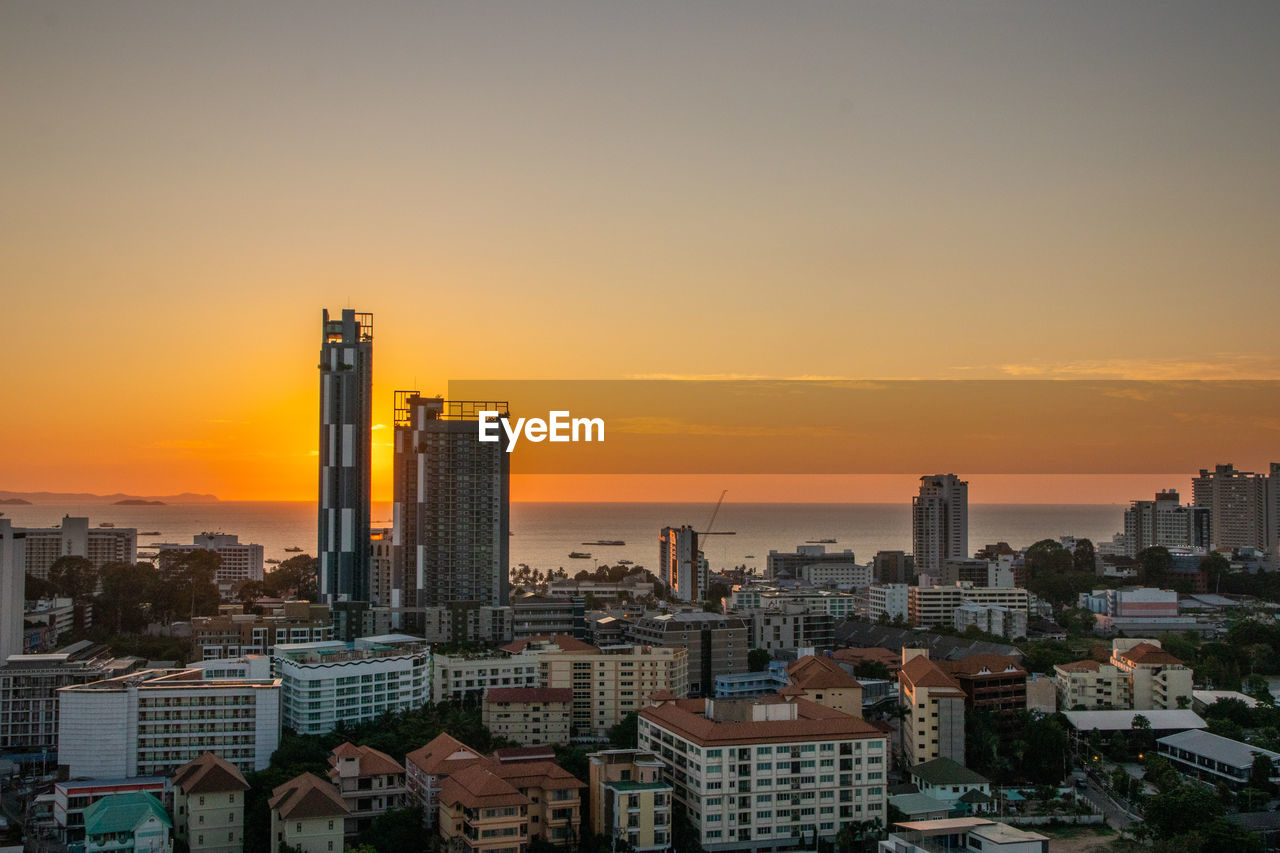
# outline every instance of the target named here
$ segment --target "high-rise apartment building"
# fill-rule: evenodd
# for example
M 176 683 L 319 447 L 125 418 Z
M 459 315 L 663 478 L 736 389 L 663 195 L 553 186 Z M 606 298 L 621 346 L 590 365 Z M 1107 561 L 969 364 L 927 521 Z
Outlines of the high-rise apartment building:
M 944 561 L 968 558 L 968 483 L 951 474 L 922 476 L 918 497 L 913 497 L 913 540 L 915 571 L 938 575 Z
M 105 526 L 90 527 L 89 518 L 65 516 L 57 528 L 27 528 L 22 530 L 25 542 L 25 572 L 39 578 L 47 580 L 50 567 L 61 557 L 74 556 L 86 558 L 98 569 L 110 562 L 123 562 L 132 564 L 137 562 L 137 529 Z
M 506 606 L 509 602 L 509 496 L 510 462 L 504 430 L 498 430 L 499 441 L 481 443 L 478 430 L 479 412 L 492 411 L 507 417 L 507 403 L 496 401 L 447 401 L 440 397 L 423 397 L 415 391 L 396 391 L 394 407 L 394 433 L 392 593 L 408 611 L 409 626 L 417 625 L 411 610 L 455 605 Z
M 669 587 L 672 594 L 683 601 L 697 602 L 705 592 L 703 565 L 698 543 L 698 533 L 686 525 L 679 528 L 665 527 L 661 529 L 659 539 L 658 578 Z
M 911 711 L 902 721 L 902 744 L 907 765 L 917 765 L 939 758 L 949 758 L 962 763 L 965 758 L 965 693 L 959 682 L 929 659 L 929 650 L 902 648 L 903 661 L 899 676 L 900 704 Z
M 682 648 L 688 650 L 688 688 L 691 695 L 698 696 L 713 695 L 716 676 L 744 671 L 746 667 L 751 630 L 749 622 L 737 616 L 700 612 L 684 612 L 644 617 L 636 621 L 629 632 L 629 640 L 633 643 L 663 648 Z
M 1124 514 L 1124 540 L 1128 556 L 1135 556 L 1146 548 L 1154 546 L 1208 548 L 1211 543 L 1211 510 L 1209 506 L 1182 505 L 1177 490 L 1162 490 L 1151 500 L 1134 500 Z
M 339 319 L 331 319 L 327 309 L 323 313 L 320 359 L 320 419 L 318 521 L 319 591 L 326 603 L 370 601 L 369 544 L 371 485 L 372 376 L 373 315 L 344 308 Z
M 1210 530 L 1213 546 L 1220 549 L 1247 547 L 1263 549 L 1276 547 L 1280 531 L 1280 463 L 1271 463 L 1269 475 L 1240 471 L 1229 463 L 1217 465 L 1213 471 L 1202 469 L 1192 481 L 1194 506 L 1208 508 L 1210 513 Z
M 10 519 L 0 518 L 0 667 L 12 655 L 23 652 L 23 626 L 25 578 L 25 533 L 13 528 Z

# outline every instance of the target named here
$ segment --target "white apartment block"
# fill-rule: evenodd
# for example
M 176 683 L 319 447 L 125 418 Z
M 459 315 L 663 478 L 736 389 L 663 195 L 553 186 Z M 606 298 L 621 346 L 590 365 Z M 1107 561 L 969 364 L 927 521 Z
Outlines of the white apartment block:
M 809 584 L 819 587 L 834 587 L 845 591 L 865 588 L 873 581 L 873 566 L 854 563 L 818 563 L 803 566 L 800 570 L 800 579 Z
M 1011 639 L 1026 637 L 1028 626 L 1028 613 L 1023 610 L 1008 608 L 996 605 L 980 605 L 967 602 L 954 609 L 952 616 L 953 628 L 962 631 L 968 627 L 972 626 L 983 632 Z
M 538 687 L 538 653 L 533 650 L 513 655 L 499 653 L 434 655 L 431 696 L 433 702 L 456 701 L 479 701 L 489 688 Z
M 66 767 L 70 778 L 117 779 L 165 775 L 209 751 L 246 772 L 265 769 L 279 743 L 280 727 L 281 683 L 279 679 L 210 679 L 199 669 L 149 670 L 59 690 L 59 733 L 58 764 Z
M 47 580 L 49 569 L 56 560 L 65 556 L 77 556 L 87 558 L 97 569 L 110 562 L 137 563 L 137 530 L 132 528 L 90 527 L 88 518 L 65 516 L 58 528 L 27 528 L 20 530 L 24 534 L 26 573 Z
M 162 551 L 173 551 L 185 554 L 200 550 L 214 552 L 221 560 L 215 575 L 215 582 L 225 594 L 236 584 L 249 580 L 262 581 L 264 576 L 263 545 L 239 542 L 238 535 L 206 532 L 193 536 L 193 544 L 159 543 L 149 546 Z
M 427 644 L 420 638 L 403 635 L 385 635 L 357 639 L 353 643 L 333 642 L 277 645 L 273 659 L 273 668 L 282 685 L 283 724 L 300 734 L 323 734 L 332 731 L 339 723 L 352 724 L 376 718 L 384 714 L 417 709 L 430 702 L 432 657 Z
M 1026 589 L 1015 587 L 976 587 L 969 583 L 961 583 L 949 586 L 930 586 L 908 587 L 908 617 L 912 624 L 919 627 L 954 626 L 953 616 L 955 609 L 968 602 L 983 607 L 1000 607 L 1021 612 L 1024 617 L 1030 612 L 1030 596 Z
M 867 592 L 868 600 L 869 618 L 873 621 L 878 621 L 882 616 L 886 617 L 891 621 L 900 616 L 903 621 L 908 618 L 909 586 L 905 584 L 877 584 L 869 587 Z
M 24 651 L 23 638 L 25 586 L 25 535 L 14 530 L 9 519 L 0 518 L 0 667 L 12 655 L 20 654 Z
M 638 746 L 659 757 L 675 796 L 698 833 L 701 846 L 710 851 L 742 851 L 787 848 L 804 843 L 814 835 L 832 842 L 845 823 L 887 818 L 886 791 L 889 756 L 886 734 L 865 721 L 803 699 L 777 696 L 751 700 L 664 700 L 640 712 Z
M 689 680 L 688 650 L 684 648 L 663 648 L 636 645 L 609 647 L 587 651 L 546 651 L 539 658 L 539 686 L 551 688 L 571 688 L 573 692 L 571 737 L 575 742 L 607 740 L 608 729 L 620 722 L 628 713 L 640 711 L 654 694 L 665 693 L 678 697 L 687 696 Z

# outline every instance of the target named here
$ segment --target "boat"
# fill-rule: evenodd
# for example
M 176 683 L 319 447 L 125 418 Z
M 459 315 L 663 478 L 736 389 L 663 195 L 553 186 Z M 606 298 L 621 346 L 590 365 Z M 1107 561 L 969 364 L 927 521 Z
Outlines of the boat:
M 617 565 L 628 566 L 633 565 L 633 561 L 625 559 L 620 559 L 617 561 Z
M 301 553 L 304 549 L 300 547 L 294 546 L 283 549 L 286 553 Z
M 592 559 L 592 554 L 588 552 L 581 552 L 573 551 L 568 554 L 569 558 L 574 559 Z
M 97 525 L 101 528 L 114 528 L 114 523 L 108 522 L 102 522 Z
M 139 536 L 157 536 L 161 535 L 160 531 L 143 531 L 136 534 Z
M 755 555 L 745 555 L 745 559 L 756 559 Z
M 806 544 L 835 544 L 839 540 L 832 538 L 824 538 L 822 539 L 806 540 Z
M 282 562 L 278 559 L 270 558 L 265 560 L 265 563 L 274 565 Z
M 590 542 L 583 542 L 582 545 L 597 546 L 623 546 L 626 544 L 624 540 L 597 540 Z

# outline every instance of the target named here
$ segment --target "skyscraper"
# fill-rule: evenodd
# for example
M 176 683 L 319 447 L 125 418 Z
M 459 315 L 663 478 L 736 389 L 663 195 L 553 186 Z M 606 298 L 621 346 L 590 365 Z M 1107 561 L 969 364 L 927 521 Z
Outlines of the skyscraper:
M 319 589 L 322 599 L 332 604 L 370 601 L 369 558 L 371 475 L 372 389 L 372 314 L 343 309 L 340 320 L 331 320 L 328 310 L 323 311 L 322 340 L 320 355 L 320 417 L 318 522 Z
M 967 481 L 962 481 L 954 474 L 922 476 L 919 495 L 913 498 L 913 543 L 916 572 L 938 575 L 945 560 L 966 559 L 968 551 Z
M 392 587 L 402 606 L 410 609 L 457 605 L 506 606 L 509 602 L 509 493 L 510 465 L 505 432 L 498 430 L 499 442 L 479 442 L 478 412 L 495 411 L 505 418 L 508 408 L 506 402 L 446 401 L 440 397 L 424 397 L 415 391 L 396 391 L 394 405 L 394 430 Z
M 1211 511 L 1208 507 L 1184 506 L 1179 503 L 1179 493 L 1175 490 L 1161 490 L 1151 501 L 1134 500 L 1124 514 L 1125 540 L 1128 556 L 1134 557 L 1143 550 L 1151 546 L 1177 547 L 1208 547 L 1211 541 Z

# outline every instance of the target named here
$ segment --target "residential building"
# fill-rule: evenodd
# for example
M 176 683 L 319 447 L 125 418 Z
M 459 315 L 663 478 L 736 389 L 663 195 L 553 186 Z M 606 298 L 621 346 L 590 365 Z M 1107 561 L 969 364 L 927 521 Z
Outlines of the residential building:
M 1057 683 L 1055 678 L 1041 673 L 1030 673 L 1026 681 L 1027 705 L 1027 710 L 1049 714 L 1053 714 L 1058 710 L 1057 693 Z
M 1140 587 L 1126 587 L 1118 589 L 1101 589 L 1079 594 L 1077 606 L 1098 614 L 1094 629 L 1098 633 L 1113 633 L 1120 630 L 1141 635 L 1146 631 L 1186 630 L 1187 619 L 1179 614 L 1179 595 L 1175 590 Z
M 474 602 L 456 602 L 445 606 L 405 608 L 400 621 L 411 620 L 425 639 L 434 643 L 459 643 L 470 642 L 486 644 L 509 642 L 513 637 L 513 609 L 509 606 L 496 606 L 484 605 Z
M 340 853 L 344 848 L 344 822 L 349 812 L 335 786 L 310 773 L 304 773 L 274 789 L 268 803 L 271 815 L 271 837 L 274 848 L 286 845 L 302 853 Z
M 913 548 L 916 572 L 938 575 L 945 560 L 966 559 L 969 555 L 968 540 L 968 483 L 951 474 L 922 476 L 919 494 L 913 498 Z
M 586 634 L 585 615 L 585 599 L 580 597 L 563 598 L 530 594 L 518 597 L 511 602 L 512 618 L 512 635 L 515 640 L 525 639 L 537 636 L 558 635 L 568 635 L 578 639 L 584 639 Z
M 214 580 L 226 598 L 235 585 L 249 580 L 262 581 L 264 576 L 263 548 L 260 544 L 240 543 L 238 535 L 206 532 L 193 536 L 193 544 L 159 543 L 149 546 L 162 552 L 169 551 L 184 554 L 196 551 L 208 551 L 218 555 L 219 563 Z
M 553 844 L 562 844 L 579 835 L 581 822 L 580 790 L 586 786 L 550 760 L 502 762 L 496 759 L 484 759 L 444 778 L 438 796 L 438 829 L 451 849 L 474 851 L 523 850 L 531 838 L 541 838 Z
M 570 723 L 574 692 L 569 688 L 499 687 L 486 690 L 483 698 L 482 713 L 483 724 L 496 736 L 527 746 L 568 744 L 570 740 Z
M 23 535 L 26 573 L 42 579 L 48 579 L 49 568 L 59 557 L 74 556 L 87 558 L 97 570 L 107 563 L 120 562 L 132 564 L 137 563 L 137 532 L 135 528 L 90 527 L 88 517 L 63 516 L 60 526 L 51 528 L 24 528 L 19 530 Z
M 1150 501 L 1136 500 L 1125 510 L 1123 541 L 1126 556 L 1134 557 L 1147 548 L 1152 546 L 1207 548 L 1212 544 L 1212 511 L 1210 506 L 1182 505 L 1177 490 L 1161 490 Z
M 513 749 L 496 751 L 493 756 L 493 772 L 530 800 L 527 812 L 530 839 L 538 838 L 555 845 L 566 845 L 573 839 L 580 838 L 583 805 L 582 792 L 587 786 L 557 764 L 552 750 L 536 751 Z
M 965 754 L 965 693 L 959 682 L 931 660 L 927 650 L 903 648 L 899 684 L 900 704 L 909 710 L 909 715 L 900 722 L 906 765 L 918 765 L 937 758 L 950 758 L 963 763 Z
M 879 551 L 872 560 L 873 582 L 881 584 L 900 584 L 905 585 L 915 583 L 915 563 L 914 556 L 901 551 Z
M 1254 761 L 1257 756 L 1265 756 L 1273 762 L 1269 781 L 1273 784 L 1280 783 L 1280 753 L 1258 747 L 1204 731 L 1188 730 L 1157 738 L 1158 753 L 1166 758 L 1183 774 L 1215 785 L 1221 783 L 1237 789 L 1248 787 Z
M 389 810 L 404 807 L 408 797 L 408 791 L 405 768 L 385 753 L 368 746 L 355 746 L 347 741 L 332 750 L 329 762 L 328 780 L 336 788 L 348 812 L 344 822 L 344 834 L 348 840 L 367 830 L 375 819 Z
M 901 620 L 906 621 L 909 617 L 909 586 L 904 583 L 893 583 L 889 584 L 873 584 L 868 589 L 869 618 L 873 621 L 883 620 L 888 621 Z
M 305 601 L 289 601 L 282 604 L 267 615 L 225 612 L 213 617 L 195 617 L 190 621 L 192 645 L 204 660 L 240 657 L 246 655 L 273 655 L 277 645 L 329 642 L 334 641 L 334 628 L 329 606 Z
M 787 662 L 782 660 L 773 660 L 765 671 L 743 672 L 717 676 L 715 680 L 715 698 L 721 699 L 738 698 L 750 698 L 758 696 L 773 694 L 790 684 L 790 679 L 787 673 Z
M 969 769 L 959 762 L 949 758 L 939 758 L 908 768 L 908 775 L 920 793 L 943 802 L 953 809 L 971 813 L 984 813 L 994 811 L 995 802 L 990 780 Z
M 972 626 L 984 633 L 1000 636 L 1010 639 L 1026 638 L 1028 630 L 1028 613 L 1021 609 L 995 605 L 981 605 L 970 601 L 966 601 L 952 611 L 952 626 L 960 632 Z
M 85 840 L 85 813 L 93 805 L 105 797 L 129 793 L 148 792 L 161 799 L 167 799 L 170 788 L 168 777 L 142 777 L 144 778 L 76 780 L 56 782 L 53 791 L 52 822 L 53 835 L 60 844 L 67 845 L 83 844 Z
M 249 784 L 239 769 L 211 752 L 207 752 L 175 771 L 173 780 L 175 836 L 192 853 L 239 853 L 243 850 L 244 810 L 245 793 L 249 788 Z
M 772 580 L 784 579 L 802 580 L 815 586 L 838 585 L 843 584 L 847 587 L 864 586 L 870 582 L 871 568 L 857 564 L 855 553 L 848 549 L 838 552 L 828 553 L 823 544 L 805 544 L 797 547 L 793 554 L 770 550 L 767 556 L 765 578 Z
M 393 634 L 358 639 L 351 643 L 336 641 L 321 643 L 281 644 L 276 646 L 272 664 L 283 686 L 283 724 L 300 734 L 326 734 L 342 723 L 349 725 L 377 718 L 385 714 L 417 709 L 426 704 L 431 696 L 432 655 L 422 638 Z
M 394 404 L 393 533 L 393 587 L 399 582 L 402 605 L 411 608 L 430 608 L 464 604 L 480 607 L 502 607 L 509 604 L 509 502 L 510 456 L 504 431 L 497 428 L 497 441 L 481 443 L 477 429 L 481 411 L 506 419 L 509 410 L 505 401 L 446 401 L 440 397 L 424 397 L 416 391 L 396 391 Z M 412 628 L 415 617 L 411 609 L 406 615 Z
M 103 797 L 84 811 L 84 850 L 88 853 L 100 851 L 147 851 L 151 853 L 170 853 L 172 849 L 172 822 L 162 803 L 153 794 L 146 792 L 113 794 Z
M 591 596 L 597 599 L 610 600 L 621 598 L 639 599 L 653 595 L 654 584 L 647 572 L 639 571 L 615 582 L 595 579 L 553 578 L 548 585 L 548 596 L 560 598 L 571 598 Z
M 850 674 L 854 674 L 854 669 L 858 664 L 873 662 L 883 664 L 888 671 L 891 677 L 895 677 L 902 664 L 901 654 L 893 652 L 888 649 L 879 647 L 868 647 L 864 648 L 849 648 L 836 650 L 832 655 L 832 659 L 841 664 Z
M 931 627 L 936 626 L 955 627 L 954 616 L 956 609 L 966 604 L 972 604 L 982 607 L 1000 607 L 1021 613 L 1025 618 L 1029 612 L 1030 596 L 1026 589 L 1014 587 L 976 587 L 964 582 L 949 586 L 924 586 L 908 588 L 908 618 L 912 625 L 919 627 Z
M 659 550 L 657 578 L 669 587 L 672 595 L 685 602 L 699 602 L 705 594 L 707 586 L 702 555 L 698 543 L 698 534 L 691 526 L 685 525 L 679 528 L 665 527 L 661 529 L 659 539 Z
M 1049 840 L 1047 836 L 983 818 L 950 818 L 901 822 L 893 824 L 888 839 L 878 842 L 877 853 L 936 853 L 943 850 L 972 850 L 987 853 L 1050 853 Z
M 1116 666 L 1092 660 L 1081 660 L 1054 666 L 1059 708 L 1065 710 L 1104 710 L 1123 709 L 1129 707 L 1128 681 Z
M 714 691 L 715 676 L 740 671 L 747 663 L 749 632 L 748 624 L 740 617 L 698 611 L 665 614 L 638 619 L 629 629 L 630 642 L 667 649 L 678 648 L 687 649 L 688 689 L 691 695 L 700 695 Z
M 385 614 L 384 623 L 380 632 L 403 629 L 403 605 L 399 590 L 394 584 L 394 562 L 393 555 L 394 528 L 370 528 L 369 539 L 370 602 L 377 616 Z
M 422 807 L 426 827 L 433 827 L 437 824 L 438 796 L 444 779 L 476 763 L 483 763 L 488 760 L 479 753 L 446 733 L 441 733 L 427 744 L 407 754 L 405 762 L 407 785 L 410 799 Z
M 607 740 L 608 730 L 629 713 L 640 711 L 653 694 L 665 691 L 677 696 L 687 695 L 689 680 L 689 652 L 683 648 L 656 647 L 636 645 L 579 651 L 546 651 L 539 656 L 539 685 L 552 688 L 572 688 L 574 696 L 570 737 L 575 741 Z
M 794 652 L 798 649 L 807 648 L 830 650 L 835 646 L 835 619 L 826 612 L 799 605 L 786 604 L 781 610 L 758 610 L 750 612 L 750 649 L 763 649 L 771 653 Z
M 493 652 L 436 654 L 433 658 L 434 671 L 432 675 L 432 701 L 437 703 L 446 701 L 479 704 L 486 690 L 490 688 L 538 687 L 538 638 L 531 638 L 535 646 L 534 650 L 525 650 L 528 643 L 517 654 L 504 651 Z M 595 648 L 571 638 L 556 636 L 556 648 L 569 647 L 584 650 Z M 550 638 L 540 638 L 544 641 L 551 642 Z
M 23 638 L 25 587 L 25 532 L 14 529 L 10 519 L 0 518 L 0 666 L 12 655 L 21 654 L 24 650 Z
M 836 662 L 830 658 L 808 655 L 798 659 L 786 669 L 793 694 L 829 708 L 843 712 L 855 717 L 861 717 L 863 709 L 863 687 Z
M 1150 639 L 1118 638 L 1113 641 L 1113 650 L 1110 662 L 1128 682 L 1129 707 L 1135 710 L 1170 710 L 1190 707 L 1192 700 L 1193 670 L 1176 657 L 1162 648 L 1158 640 Z
M 199 668 L 169 670 L 153 669 L 59 689 L 59 714 L 58 765 L 66 767 L 70 778 L 125 778 L 166 774 L 210 750 L 245 772 L 265 769 L 279 743 L 281 680 L 268 678 L 226 679 L 207 678 Z
M 800 844 L 814 836 L 832 842 L 844 824 L 885 817 L 888 753 L 885 733 L 866 721 L 798 697 L 778 696 L 750 700 L 678 699 L 655 697 L 656 704 L 641 710 L 638 728 L 639 748 L 660 757 L 664 765 L 664 780 L 671 784 L 675 801 L 698 835 L 698 843 L 710 852 L 772 849 Z
M 1280 485 L 1280 465 L 1273 463 L 1268 475 L 1241 471 L 1229 463 L 1216 465 L 1214 470 L 1201 469 L 1198 476 L 1192 479 L 1194 506 L 1207 508 L 1210 513 L 1210 531 L 1213 547 L 1220 549 L 1251 547 L 1266 551 L 1275 546 L 1280 530 L 1276 529 L 1280 522 L 1276 515 L 1278 501 L 1274 492 Z
M 63 637 L 78 630 L 85 631 L 92 627 L 94 606 L 86 602 L 64 597 L 52 597 L 26 603 L 20 622 L 24 627 L 23 654 L 39 653 L 54 649 Z M 32 648 L 26 634 L 34 628 L 40 633 L 39 648 Z
M 663 763 L 655 753 L 637 749 L 620 749 L 596 752 L 589 755 L 589 784 L 591 808 L 589 827 L 592 835 L 604 835 L 627 843 L 639 853 L 663 853 L 672 847 L 672 814 L 673 788 L 663 777 Z
M 145 664 L 140 658 L 114 658 L 107 646 L 81 640 L 54 653 L 23 655 L 11 655 L 0 669 L 0 751 L 31 756 L 32 760 L 54 759 L 58 746 L 59 706 L 58 690 L 63 687 L 103 680 L 136 671 Z
M 1028 707 L 1027 690 L 1028 673 L 1017 657 L 991 654 L 976 654 L 954 661 L 939 661 L 939 667 L 951 675 L 964 692 L 966 709 L 984 709 L 1003 714 L 1024 710 Z

